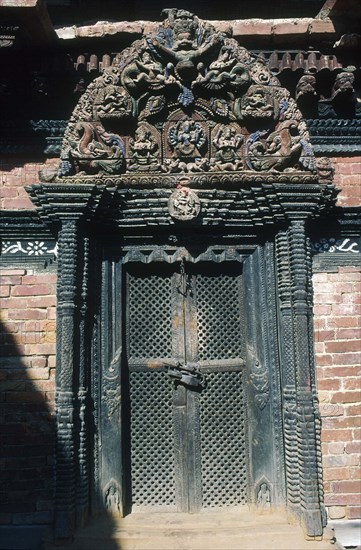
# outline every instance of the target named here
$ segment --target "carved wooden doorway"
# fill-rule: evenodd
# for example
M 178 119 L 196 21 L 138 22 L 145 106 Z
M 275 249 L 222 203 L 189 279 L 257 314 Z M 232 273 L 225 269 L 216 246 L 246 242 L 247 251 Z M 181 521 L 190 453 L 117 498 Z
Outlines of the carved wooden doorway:
M 127 269 L 124 286 L 127 313 L 125 317 L 126 352 L 123 367 L 123 413 L 126 510 L 159 510 L 193 512 L 206 508 L 219 508 L 243 505 L 247 500 L 247 463 L 243 369 L 244 365 L 243 304 L 241 264 L 205 264 L 193 265 L 183 262 L 171 265 L 156 263 Z

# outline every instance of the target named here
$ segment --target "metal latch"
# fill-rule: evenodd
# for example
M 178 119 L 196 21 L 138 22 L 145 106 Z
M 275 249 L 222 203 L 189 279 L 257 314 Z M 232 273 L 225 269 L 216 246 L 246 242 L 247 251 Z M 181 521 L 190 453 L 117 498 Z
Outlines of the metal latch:
M 180 383 L 188 387 L 197 388 L 205 386 L 205 377 L 201 374 L 198 363 L 191 363 L 183 364 L 179 362 L 174 365 L 168 367 L 168 375 L 173 378 L 176 382 Z

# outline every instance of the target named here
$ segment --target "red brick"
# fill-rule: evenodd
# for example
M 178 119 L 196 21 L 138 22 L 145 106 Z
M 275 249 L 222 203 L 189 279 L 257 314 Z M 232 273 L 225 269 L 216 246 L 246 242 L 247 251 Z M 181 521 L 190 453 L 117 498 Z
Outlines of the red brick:
M 331 484 L 332 488 L 335 493 L 360 493 L 361 491 L 361 481 L 354 480 L 352 481 L 336 481 Z
M 345 452 L 348 454 L 356 453 L 357 454 L 361 453 L 361 441 L 350 441 L 345 443 Z
M 360 390 L 361 386 L 361 379 L 359 378 L 345 378 L 343 381 L 343 388 L 346 390 Z
M 343 378 L 348 377 L 355 377 L 361 375 L 361 365 L 355 365 L 353 366 L 329 366 L 322 369 L 324 374 L 325 379 L 326 378 L 339 377 Z
M 47 295 L 52 294 L 54 290 L 53 285 L 47 284 L 37 284 L 29 285 L 21 284 L 23 285 L 14 286 L 12 290 L 12 296 L 34 296 Z
M 351 273 L 355 272 L 360 273 L 361 271 L 360 267 L 356 266 L 339 266 L 338 270 L 340 274 L 341 273 Z
M 332 364 L 332 356 L 328 354 L 324 354 L 322 355 L 317 355 L 316 358 L 316 364 L 320 366 L 328 366 Z
M 349 315 L 360 315 L 361 313 L 361 308 L 360 304 L 335 304 L 331 306 L 332 308 L 332 315 L 338 316 Z M 324 306 L 322 307 L 326 307 L 328 306 Z
M 361 416 L 361 404 L 357 404 L 359 405 L 350 405 L 346 407 L 345 406 L 346 415 L 351 416 Z
M 361 401 L 361 391 L 350 391 L 346 392 L 337 392 L 332 395 L 331 400 L 332 403 L 353 403 Z
M 359 467 L 351 467 L 348 469 L 349 473 L 349 479 L 356 480 L 360 480 L 361 476 L 361 471 Z M 358 455 L 360 452 L 360 447 L 359 450 Z
M 357 519 L 361 518 L 361 506 L 348 506 L 347 509 L 347 517 L 350 519 Z
M 38 343 L 34 344 L 26 344 L 26 354 L 29 355 L 45 355 L 54 354 L 56 349 L 55 343 Z
M 358 329 L 337 329 L 336 332 L 336 338 L 341 340 L 344 339 L 360 339 L 361 337 L 361 329 L 357 328 Z
M 40 309 L 13 309 L 15 310 L 11 310 L 11 318 L 14 319 L 20 319 L 24 320 L 33 319 L 45 319 L 47 313 L 45 309 L 44 310 Z
M 326 468 L 324 469 L 323 478 L 325 480 L 331 481 L 338 480 L 347 480 L 349 476 L 349 469 L 345 467 L 343 468 Z
M 340 405 L 331 403 L 320 403 L 320 409 L 321 415 L 322 417 L 326 417 L 343 416 L 344 412 L 344 408 Z
M 347 441 L 351 439 L 352 437 L 352 430 L 350 429 L 323 429 L 322 432 L 322 440 L 325 441 Z
M 319 390 L 339 390 L 341 387 L 341 379 L 325 379 L 319 380 L 317 385 Z
M 326 342 L 325 347 L 326 353 L 342 353 L 347 352 L 360 351 L 360 342 L 356 340 L 352 340 L 342 341 L 338 340 L 333 342 Z M 361 355 L 360 358 L 361 360 Z
M 335 330 L 319 330 L 315 331 L 315 338 L 316 342 L 323 342 L 336 339 L 335 338 Z
M 8 297 L 10 294 L 10 286 L 8 285 L 1 285 L 0 288 L 0 298 Z
M 30 198 L 4 198 L 2 201 L 2 208 L 7 209 L 13 210 L 17 209 L 21 210 L 22 209 L 35 209 L 35 207 L 31 201 Z
M 27 275 L 23 276 L 22 281 L 23 285 L 36 285 L 44 283 L 53 284 L 57 282 L 57 274 L 52 272 L 47 272 L 49 273 L 45 273 L 33 275 Z
M 323 419 L 323 429 L 333 429 L 354 428 L 359 426 L 355 422 L 355 417 L 348 417 L 334 416 L 332 417 L 328 417 Z
M 312 277 L 313 281 L 315 284 L 327 282 L 328 278 L 327 275 L 329 274 L 322 272 L 317 272 L 319 273 L 314 273 Z
M 21 284 L 21 277 L 19 274 L 18 276 L 14 275 L 1 275 L 0 278 L 0 285 L 12 285 Z
M 313 309 L 314 315 L 325 315 L 327 316 L 331 314 L 331 305 L 327 305 L 321 304 L 323 305 L 317 304 L 316 303 Z
M 361 276 L 360 269 L 355 266 L 350 266 L 356 268 L 352 271 L 343 272 L 340 269 L 340 273 L 329 273 L 327 278 L 331 281 L 340 282 L 340 280 L 343 280 L 343 282 L 348 281 L 346 282 L 355 281 L 359 281 L 361 280 Z M 344 275 L 340 277 L 341 272 Z M 358 262 L 357 258 L 354 262 Z M 344 274 L 347 273 L 347 275 Z
M 20 269 L 14 268 L 16 269 L 6 268 L 1 268 L 0 271 L 0 275 L 3 276 L 21 276 L 26 274 L 26 272 L 24 269 Z
M 335 365 L 359 365 L 361 361 L 361 354 L 359 353 L 344 353 L 338 354 L 340 353 L 334 353 L 332 356 L 332 364 Z
M 345 449 L 345 443 L 343 442 L 329 442 L 327 445 L 329 454 L 343 454 Z
M 357 327 L 361 326 L 360 320 L 358 317 L 354 316 L 341 316 L 339 317 L 330 317 L 326 319 L 326 324 L 327 328 L 350 328 Z
M 334 492 L 325 495 L 325 505 L 355 505 L 359 505 L 360 501 L 360 495 L 356 493 L 342 494 Z

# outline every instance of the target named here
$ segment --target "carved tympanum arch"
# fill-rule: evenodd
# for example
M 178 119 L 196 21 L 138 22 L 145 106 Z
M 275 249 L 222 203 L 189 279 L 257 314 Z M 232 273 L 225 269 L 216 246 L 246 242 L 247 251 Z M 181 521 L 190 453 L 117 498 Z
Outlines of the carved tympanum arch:
M 269 70 L 261 57 L 254 57 L 226 32 L 219 32 L 211 25 L 185 10 L 171 9 L 163 11 L 165 19 L 156 32 L 146 36 L 115 57 L 112 66 L 105 69 L 102 75 L 89 85 L 71 116 L 65 133 L 58 176 L 69 180 L 92 174 L 101 179 L 107 176 L 136 175 L 159 176 L 170 174 L 182 174 L 185 185 L 194 174 L 207 173 L 218 177 L 225 172 L 255 174 L 273 172 L 296 172 L 300 175 L 314 172 L 315 166 L 306 125 L 294 101 Z

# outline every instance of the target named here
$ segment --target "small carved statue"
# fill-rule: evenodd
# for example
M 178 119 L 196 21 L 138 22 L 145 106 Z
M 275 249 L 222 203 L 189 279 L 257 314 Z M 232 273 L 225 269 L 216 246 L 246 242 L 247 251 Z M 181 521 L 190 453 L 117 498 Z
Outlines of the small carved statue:
M 240 148 L 243 142 L 243 136 L 239 133 L 231 126 L 222 125 L 219 129 L 213 141 L 216 151 L 214 168 L 222 170 L 237 170 L 243 168 L 243 163 L 240 154 Z
M 278 104 L 276 99 L 272 94 L 271 88 L 261 85 L 252 85 L 243 96 L 240 100 L 240 104 L 236 101 L 235 108 L 236 116 L 242 120 L 248 121 L 253 120 L 260 122 L 267 122 L 278 119 Z
M 158 164 L 158 157 L 157 155 L 159 148 L 149 129 L 144 126 L 139 126 L 135 133 L 135 139 L 130 139 L 129 144 L 130 144 L 131 158 L 129 165 L 129 170 L 148 169 L 153 165 Z
M 170 128 L 168 132 L 168 140 L 170 145 L 174 152 L 175 156 L 181 159 L 185 159 L 201 157 L 201 152 L 206 142 L 206 135 L 204 130 L 200 124 L 193 120 L 187 119 L 178 121 L 176 125 Z
M 186 221 L 194 219 L 199 213 L 200 209 L 200 202 L 198 197 L 195 192 L 191 190 L 187 187 L 179 185 L 175 191 L 171 194 L 168 205 L 170 215 L 174 218 L 182 221 Z
M 257 506 L 263 510 L 269 510 L 271 506 L 271 495 L 270 490 L 266 483 L 265 482 L 261 483 L 261 484 L 257 494 Z
M 121 510 L 121 504 L 119 492 L 117 487 L 115 483 L 111 483 L 108 487 L 105 492 L 105 505 L 107 509 L 110 513 L 117 514 L 119 514 Z

